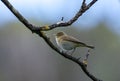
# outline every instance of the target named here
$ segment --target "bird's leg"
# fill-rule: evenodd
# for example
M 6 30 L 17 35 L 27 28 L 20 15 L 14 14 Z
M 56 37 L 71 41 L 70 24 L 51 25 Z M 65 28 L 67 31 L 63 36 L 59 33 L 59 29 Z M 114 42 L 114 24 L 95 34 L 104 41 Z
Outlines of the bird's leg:
M 72 56 L 75 51 L 76 47 L 75 49 L 74 47 L 70 55 Z
M 66 53 L 67 54 L 68 54 L 69 50 L 68 50 L 64 52 Z

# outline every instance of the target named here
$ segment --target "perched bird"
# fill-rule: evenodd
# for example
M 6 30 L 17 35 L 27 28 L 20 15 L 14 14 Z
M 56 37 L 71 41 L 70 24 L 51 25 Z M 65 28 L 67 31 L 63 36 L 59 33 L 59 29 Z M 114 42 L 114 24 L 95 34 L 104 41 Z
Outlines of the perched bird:
M 58 32 L 55 36 L 56 41 L 58 46 L 64 51 L 68 51 L 73 50 L 75 51 L 76 47 L 85 47 L 93 49 L 95 48 L 92 46 L 86 45 L 86 44 L 71 36 L 70 36 L 63 32 Z

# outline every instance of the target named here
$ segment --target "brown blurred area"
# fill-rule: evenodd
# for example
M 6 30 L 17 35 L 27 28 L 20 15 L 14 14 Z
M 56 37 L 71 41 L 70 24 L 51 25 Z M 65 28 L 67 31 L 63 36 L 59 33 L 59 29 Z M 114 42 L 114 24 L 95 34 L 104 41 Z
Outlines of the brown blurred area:
M 0 81 L 91 81 L 84 73 L 78 65 L 69 60 L 64 58 L 57 53 L 48 46 L 43 39 L 38 36 L 38 35 L 34 34 L 30 31 L 23 25 L 16 22 L 17 23 L 12 22 L 14 23 L 7 23 L 0 28 Z M 46 32 L 46 33 L 51 39 L 56 46 L 55 40 L 53 34 L 59 32 L 59 31 L 63 31 L 70 35 L 74 36 L 84 42 L 90 45 L 94 45 L 95 46 L 95 50 L 91 50 L 91 54 L 89 58 L 88 65 L 88 70 L 97 77 L 103 80 L 104 81 L 119 81 L 120 77 L 119 78 L 120 72 L 120 64 L 119 66 L 120 56 L 120 37 L 117 35 L 104 24 L 106 23 L 100 23 L 100 24 L 93 28 L 84 30 L 80 29 L 76 29 L 75 27 L 63 28 L 57 28 L 53 30 Z M 87 51 L 87 49 L 86 48 L 79 48 L 75 51 L 74 56 L 77 57 L 81 56 L 83 59 L 85 55 Z

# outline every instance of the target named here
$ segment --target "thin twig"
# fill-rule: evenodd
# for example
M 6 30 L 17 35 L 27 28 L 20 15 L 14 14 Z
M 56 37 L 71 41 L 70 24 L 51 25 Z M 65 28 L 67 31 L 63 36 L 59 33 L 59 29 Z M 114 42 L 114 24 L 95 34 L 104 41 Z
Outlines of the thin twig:
M 45 33 L 41 31 L 44 31 L 51 30 L 51 29 L 64 26 L 68 26 L 72 24 L 86 11 L 98 0 L 93 0 L 87 5 L 85 4 L 85 0 L 83 0 L 82 6 L 81 7 L 74 17 L 68 21 L 66 22 L 62 22 L 50 25 L 51 26 L 45 25 L 47 26 L 41 26 L 43 27 L 36 26 L 28 22 L 16 9 L 12 6 L 8 0 L 1 0 L 13 14 L 18 18 L 21 22 L 22 23 L 29 29 L 33 32 L 37 34 L 44 39 L 47 44 L 54 50 L 59 54 L 68 59 L 78 64 L 89 78 L 90 78 L 94 81 L 103 81 L 97 78 L 88 71 L 86 65 L 77 58 L 74 57 L 65 53 L 60 51 L 59 49 L 55 47 L 48 37 L 44 34 Z

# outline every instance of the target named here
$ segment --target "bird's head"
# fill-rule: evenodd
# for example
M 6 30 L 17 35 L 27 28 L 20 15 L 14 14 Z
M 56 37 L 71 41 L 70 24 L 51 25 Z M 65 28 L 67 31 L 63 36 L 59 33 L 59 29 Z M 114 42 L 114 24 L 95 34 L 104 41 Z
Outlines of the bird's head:
M 65 33 L 61 31 L 62 32 L 58 32 L 56 35 L 56 37 L 58 37 L 66 35 Z

